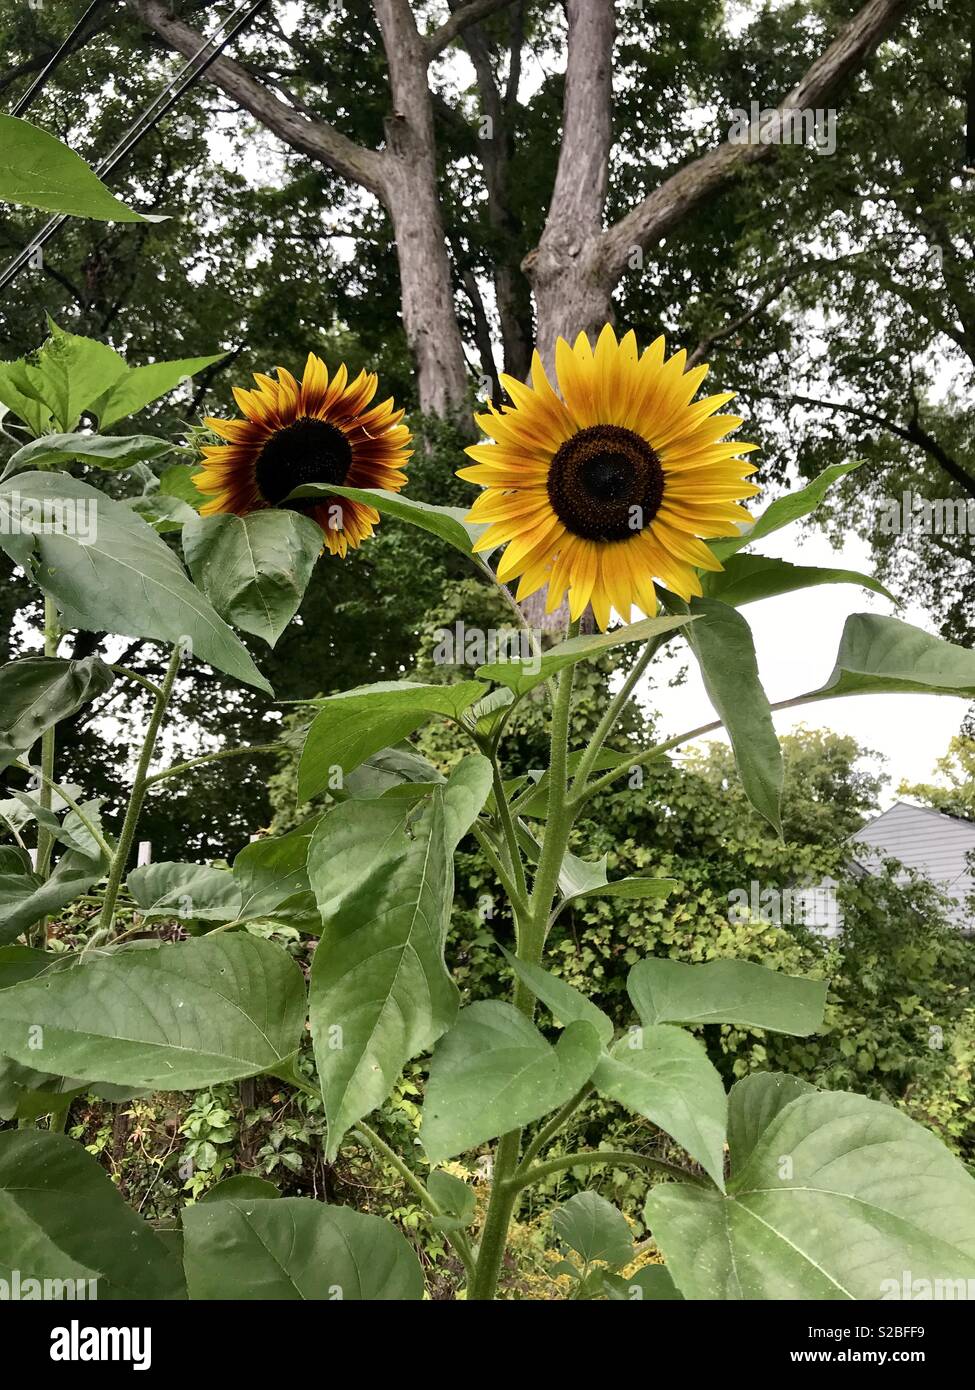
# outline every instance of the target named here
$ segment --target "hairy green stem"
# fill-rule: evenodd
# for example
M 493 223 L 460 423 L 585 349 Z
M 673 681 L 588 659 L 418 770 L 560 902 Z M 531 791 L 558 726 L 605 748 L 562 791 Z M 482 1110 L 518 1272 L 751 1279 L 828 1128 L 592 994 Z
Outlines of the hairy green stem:
M 414 1193 L 427 1211 L 436 1218 L 443 1218 L 444 1212 L 421 1181 L 395 1152 L 370 1126 L 360 1120 L 354 1132 L 369 1147 L 387 1162 Z M 473 1276 L 475 1262 L 465 1232 L 447 1232 L 447 1237 L 456 1250 L 469 1277 Z
M 568 738 L 575 665 L 570 665 L 560 672 L 552 713 L 548 811 L 545 833 L 532 887 L 529 915 L 519 932 L 517 957 L 531 964 L 539 964 L 542 956 L 549 916 L 573 818 L 567 803 Z M 510 1225 L 518 1204 L 518 1189 L 507 1184 L 517 1168 L 521 1144 L 521 1130 L 514 1130 L 501 1137 L 495 1155 L 492 1189 L 478 1252 L 477 1267 L 467 1295 L 471 1301 L 491 1301 L 495 1297 Z M 534 1011 L 534 998 L 520 979 L 515 986 L 514 1003 L 531 1018 Z M 569 638 L 578 632 L 578 623 L 569 624 Z
M 177 644 L 173 651 L 164 681 L 155 702 L 140 755 L 116 852 L 113 858 L 98 926 L 99 930 L 110 931 L 114 923 L 115 909 L 121 883 L 134 839 L 148 784 L 148 770 L 151 764 L 159 731 L 174 687 L 183 653 L 181 644 Z
M 58 787 L 58 795 L 78 818 L 91 835 L 103 853 L 110 860 L 114 851 L 95 824 L 89 819 L 77 802 L 67 791 L 64 787 Z M 53 778 L 41 770 L 42 786 L 51 792 L 55 784 Z M 20 770 L 30 773 L 37 770 L 18 760 L 13 765 Z
M 504 1182 L 505 1188 L 515 1196 L 521 1189 L 554 1173 L 577 1167 L 614 1166 L 633 1166 L 651 1170 L 682 1181 L 705 1187 L 713 1186 L 708 1180 L 668 1162 L 631 1151 L 597 1150 L 559 1156 L 527 1168 L 520 1169 Z
M 685 732 L 641 752 L 574 792 L 570 802 L 573 808 L 577 808 L 608 787 L 620 776 L 638 766 L 644 765 L 686 742 L 719 730 L 724 727 L 722 720 L 715 720 Z M 770 710 L 776 711 L 797 707 L 816 699 L 816 692 L 808 692 L 801 695 L 770 704 Z
M 220 750 L 183 763 L 174 765 L 150 776 L 146 780 L 147 787 L 184 773 L 202 765 L 230 758 L 248 755 L 283 751 L 284 747 L 281 743 L 273 743 Z
M 113 664 L 109 668 L 115 673 L 142 686 L 156 697 L 161 693 L 159 686 L 147 678 L 140 675 L 124 665 Z
M 527 1147 L 520 1163 L 517 1173 L 527 1169 L 541 1150 L 552 1140 L 571 1116 L 585 1100 L 593 1088 L 589 1081 L 550 1118 Z
M 40 790 L 39 801 L 43 810 L 50 811 L 52 804 L 51 788 L 53 783 L 56 751 L 56 729 L 53 725 L 43 733 L 41 743 L 41 770 L 42 784 Z M 50 596 L 45 595 L 44 610 L 44 656 L 56 657 L 60 634 L 58 615 L 56 605 Z M 45 826 L 39 826 L 38 834 L 36 872 L 42 878 L 47 878 L 55 838 Z

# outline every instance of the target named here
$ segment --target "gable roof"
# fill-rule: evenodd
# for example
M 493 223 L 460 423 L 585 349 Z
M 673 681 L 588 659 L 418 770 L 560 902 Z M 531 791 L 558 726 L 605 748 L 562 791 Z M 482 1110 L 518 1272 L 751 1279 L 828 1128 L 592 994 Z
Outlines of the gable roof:
M 959 924 L 975 928 L 975 917 L 965 903 L 975 895 L 975 878 L 969 866 L 969 856 L 975 854 L 975 823 L 928 808 L 900 801 L 856 832 L 850 840 L 864 848 L 856 857 L 868 871 L 877 866 L 881 858 L 892 858 L 928 879 L 959 904 Z

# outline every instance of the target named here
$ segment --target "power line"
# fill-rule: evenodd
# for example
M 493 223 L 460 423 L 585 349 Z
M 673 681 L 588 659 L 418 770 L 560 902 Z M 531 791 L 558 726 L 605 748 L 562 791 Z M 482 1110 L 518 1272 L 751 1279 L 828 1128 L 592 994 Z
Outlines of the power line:
M 106 157 L 93 170 L 101 179 L 111 173 L 175 105 L 179 100 L 202 76 L 230 43 L 267 4 L 269 0 L 254 0 L 253 4 L 243 6 L 245 13 L 238 11 L 224 19 L 186 63 L 183 68 L 135 121 Z M 68 220 L 68 215 L 60 214 L 48 222 L 8 265 L 0 275 L 0 290 L 4 289 Z M 213 48 L 214 42 L 232 20 L 236 21 Z M 197 69 L 193 64 L 212 47 L 211 51 Z
M 41 90 L 49 77 L 74 48 L 87 22 L 103 4 L 105 0 L 92 0 L 81 17 L 26 92 L 15 105 L 11 113 L 15 117 L 20 117 Z

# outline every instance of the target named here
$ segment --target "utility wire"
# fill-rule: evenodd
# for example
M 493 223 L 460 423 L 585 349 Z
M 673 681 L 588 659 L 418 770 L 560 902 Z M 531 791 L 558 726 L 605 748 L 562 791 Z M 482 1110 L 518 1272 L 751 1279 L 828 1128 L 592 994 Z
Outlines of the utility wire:
M 223 20 L 178 73 L 133 124 L 108 155 L 93 170 L 101 179 L 111 173 L 204 74 L 229 44 L 267 4 L 269 0 L 254 0 L 242 15 L 238 10 Z M 4 289 L 68 220 L 68 214 L 62 214 L 50 220 L 7 266 L 0 275 L 0 290 Z M 213 48 L 215 40 L 232 20 L 236 21 Z M 193 66 L 203 54 L 208 54 L 198 68 Z
M 41 90 L 49 77 L 74 48 L 87 22 L 103 4 L 105 0 L 92 0 L 81 17 L 26 92 L 15 105 L 11 113 L 15 117 L 20 117 Z

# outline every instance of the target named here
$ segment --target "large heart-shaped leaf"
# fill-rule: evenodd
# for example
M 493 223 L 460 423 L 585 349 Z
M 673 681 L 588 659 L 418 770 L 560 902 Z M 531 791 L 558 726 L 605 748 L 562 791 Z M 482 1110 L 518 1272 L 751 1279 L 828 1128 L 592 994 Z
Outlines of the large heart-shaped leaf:
M 427 685 L 399 680 L 362 687 L 316 702 L 318 713 L 309 729 L 300 759 L 298 800 L 307 800 L 351 772 L 374 753 L 405 738 L 434 716 L 457 718 L 485 692 L 485 686 L 475 680 L 454 685 Z
M 646 1204 L 645 1218 L 681 1292 L 689 1299 L 821 1300 L 956 1296 L 932 1290 L 968 1287 L 975 1276 L 975 1181 L 936 1137 L 892 1106 L 847 1093 L 814 1093 L 801 1095 L 776 1113 L 729 1182 L 727 1196 L 682 1184 L 655 1186 Z M 927 1294 L 910 1292 L 916 1281 L 927 1282 Z
M 111 192 L 88 164 L 65 144 L 39 127 L 25 120 L 7 115 L 0 116 L 0 201 L 57 213 L 110 222 L 155 222 L 163 219 L 142 214 L 128 207 Z
M 180 1266 L 147 1223 L 128 1206 L 102 1166 L 80 1144 L 59 1134 L 25 1129 L 0 1133 L 0 1275 L 9 1290 L 12 1278 L 20 1281 L 20 1298 L 121 1300 L 166 1300 L 186 1297 Z M 38 1292 L 27 1292 L 22 1283 L 26 1279 L 42 1281 Z M 44 1281 L 52 1281 L 45 1293 Z
M 453 895 L 455 847 L 485 800 L 491 783 L 490 763 L 476 754 L 458 765 L 446 786 L 434 786 L 418 807 L 417 795 L 402 797 L 394 791 L 376 800 L 343 802 L 322 819 L 314 833 L 308 855 L 308 872 L 322 919 L 322 934 L 313 963 L 309 1001 L 312 1034 L 328 1123 L 328 1155 L 333 1158 L 346 1129 L 387 1099 L 406 1062 L 431 1046 L 449 1027 L 458 1011 L 458 991 L 444 963 L 444 945 Z
M 824 981 L 785 975 L 751 962 L 723 958 L 702 964 L 688 964 L 661 957 L 638 962 L 629 972 L 627 991 L 642 1021 L 647 1027 L 662 1023 L 704 1024 L 709 1023 L 728 1023 L 747 1028 L 758 1028 L 805 1037 L 821 1028 L 828 984 Z
M 549 1114 L 572 1097 L 591 1076 L 599 1055 L 599 1037 L 590 1022 L 571 1022 L 553 1048 L 520 1010 L 499 1000 L 474 1003 L 461 1011 L 455 1024 L 438 1045 L 433 1057 L 424 1101 L 421 1137 L 430 1163 L 438 1163 Z
M 28 657 L 0 666 L 0 769 L 4 768 L 32 746 L 48 728 L 75 713 L 85 704 L 106 691 L 115 680 L 112 671 L 97 655 L 77 660 L 64 660 L 52 657 Z
M 723 1155 L 727 1118 L 727 1100 L 719 1074 L 709 1060 L 704 1046 L 686 1031 L 669 1025 L 632 1029 L 601 1058 L 592 1078 L 598 1092 L 646 1118 L 669 1134 L 706 1170 L 718 1187 L 723 1187 Z
M 975 698 L 975 652 L 931 635 L 899 619 L 871 614 L 855 614 L 846 619 L 834 670 L 824 686 L 804 697 L 808 702 L 858 694 L 909 693 L 954 695 L 967 699 Z
M 322 529 L 309 518 L 293 511 L 266 509 L 242 517 L 230 514 L 204 517 L 194 516 L 184 522 L 182 533 L 183 551 L 192 576 L 221 616 L 237 628 L 263 638 L 272 648 L 298 609 L 322 547 Z
M 300 969 L 283 949 L 244 933 L 95 955 L 70 968 L 5 989 L 0 1021 L 0 1051 L 25 1064 L 84 1079 L 169 1090 L 193 1089 L 278 1068 L 297 1050 L 305 1019 L 305 991 Z
M 685 625 L 691 620 L 686 616 L 677 615 L 669 617 L 654 617 L 604 633 L 582 635 L 565 640 L 532 659 L 503 661 L 486 664 L 477 668 L 475 675 L 511 689 L 518 697 L 525 694 L 560 671 L 583 660 L 593 659 L 612 649 L 635 642 L 644 642 Z
M 238 638 L 193 585 L 174 554 L 152 528 L 127 507 L 66 474 L 35 472 L 19 475 L 0 485 L 0 510 L 17 526 L 43 515 L 62 517 L 63 524 L 51 532 L 10 534 L 0 528 L 0 543 L 17 563 L 27 569 L 42 590 L 56 598 L 65 626 L 188 645 L 194 656 L 231 676 L 273 694 Z
M 423 1295 L 423 1273 L 416 1255 L 406 1238 L 387 1220 L 342 1206 L 329 1205 L 307 1198 L 228 1198 L 183 1209 L 184 1260 L 189 1298 L 197 1300 L 419 1301 Z
M 697 659 L 707 693 L 730 738 L 743 788 L 754 808 L 781 834 L 781 801 L 784 775 L 782 756 L 768 700 L 760 680 L 752 635 L 746 620 L 734 609 L 717 599 L 693 599 L 690 612 L 697 619 L 688 630 L 688 640 Z

